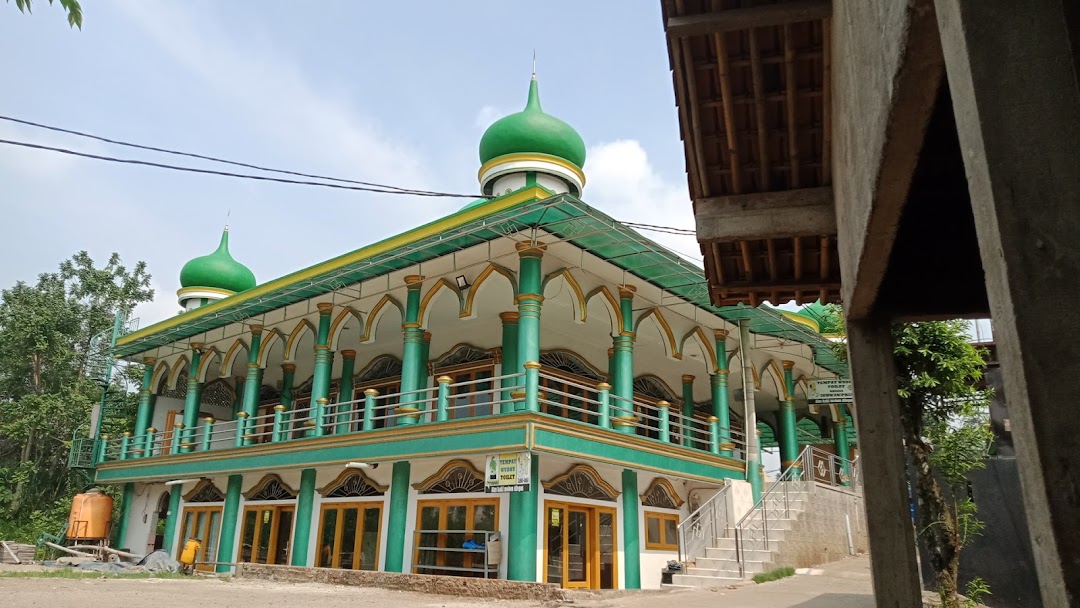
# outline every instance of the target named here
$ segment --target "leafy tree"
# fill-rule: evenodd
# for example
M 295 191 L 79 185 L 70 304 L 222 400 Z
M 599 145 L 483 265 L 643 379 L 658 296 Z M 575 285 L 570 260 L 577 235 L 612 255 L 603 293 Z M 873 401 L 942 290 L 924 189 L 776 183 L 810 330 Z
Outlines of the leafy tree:
M 894 360 L 897 368 L 898 392 L 901 400 L 905 450 L 914 466 L 919 535 L 927 550 L 937 581 L 939 593 L 946 608 L 959 607 L 958 586 L 959 557 L 963 546 L 984 528 L 976 516 L 976 506 L 966 491 L 966 478 L 969 473 L 983 467 L 993 436 L 986 411 L 990 393 L 980 388 L 985 353 L 971 344 L 965 320 L 895 324 L 892 331 Z M 828 326 L 841 334 L 844 326 L 841 309 L 833 306 Z M 968 595 L 989 593 L 984 581 L 977 579 L 968 584 Z M 845 344 L 837 344 L 837 355 L 846 359 Z
M 70 27 L 78 27 L 81 31 L 82 19 L 82 10 L 78 0 L 59 0 L 60 5 L 63 7 L 67 14 Z M 21 12 L 32 13 L 32 0 L 15 0 L 16 5 Z M 48 0 L 51 6 L 54 0 Z
M 129 312 L 137 304 L 153 298 L 145 265 L 140 262 L 129 272 L 115 253 L 103 267 L 97 268 L 87 253 L 82 251 L 60 265 L 59 272 L 40 275 L 36 284 L 20 282 L 0 294 L 0 522 L 17 527 L 20 523 L 37 524 L 53 518 L 81 480 L 67 469 L 67 454 L 73 434 L 88 421 L 93 405 L 101 400 L 102 388 L 85 376 L 92 336 L 111 328 L 116 311 Z M 128 383 L 126 374 L 117 374 L 111 391 L 126 393 Z

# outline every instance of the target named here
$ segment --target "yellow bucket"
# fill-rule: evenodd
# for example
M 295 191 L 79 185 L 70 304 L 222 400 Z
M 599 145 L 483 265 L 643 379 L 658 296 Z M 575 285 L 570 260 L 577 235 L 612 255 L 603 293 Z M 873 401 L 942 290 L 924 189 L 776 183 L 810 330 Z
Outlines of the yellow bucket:
M 193 566 L 201 549 L 201 541 L 193 538 L 186 541 L 179 559 L 180 563 L 186 566 Z

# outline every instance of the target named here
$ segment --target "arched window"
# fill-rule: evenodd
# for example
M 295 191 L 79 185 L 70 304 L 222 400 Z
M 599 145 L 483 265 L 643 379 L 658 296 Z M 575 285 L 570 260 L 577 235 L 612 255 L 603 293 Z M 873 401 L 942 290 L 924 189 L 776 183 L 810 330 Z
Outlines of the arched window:
M 387 487 L 376 484 L 361 472 L 347 469 L 336 478 L 319 491 L 324 498 L 371 497 L 384 495 Z
M 474 492 L 484 492 L 484 480 L 483 475 L 470 461 L 457 459 L 449 461 L 434 474 L 423 481 L 414 485 L 418 492 L 425 494 L 465 493 Z
M 225 498 L 224 493 L 219 489 L 208 479 L 203 479 L 197 483 L 195 487 L 184 497 L 185 502 L 190 503 L 224 502 Z
M 604 481 L 597 471 L 588 465 L 576 464 L 563 474 L 543 483 L 544 491 L 550 494 L 609 501 L 615 501 L 619 494 L 611 485 Z
M 275 474 L 269 474 L 263 477 L 253 488 L 243 495 L 247 501 L 291 500 L 296 498 L 297 493 L 288 486 Z
M 666 478 L 656 478 L 641 496 L 641 505 L 648 507 L 671 509 L 679 509 L 684 502 L 678 495 L 672 484 Z

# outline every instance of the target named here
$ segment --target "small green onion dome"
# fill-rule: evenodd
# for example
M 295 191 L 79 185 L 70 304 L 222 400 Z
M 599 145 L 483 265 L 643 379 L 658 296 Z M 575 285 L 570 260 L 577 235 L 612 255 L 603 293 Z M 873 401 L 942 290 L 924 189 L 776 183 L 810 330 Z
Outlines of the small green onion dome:
M 219 289 L 235 292 L 245 291 L 256 286 L 256 280 L 251 270 L 234 259 L 228 251 L 228 227 L 223 232 L 218 249 L 209 255 L 198 257 L 187 262 L 183 267 L 180 274 L 180 283 L 183 288 L 197 287 Z
M 586 149 L 582 138 L 571 126 L 561 120 L 543 112 L 540 105 L 537 81 L 535 75 L 531 81 L 527 105 L 523 111 L 503 117 L 491 125 L 484 134 L 480 142 L 479 153 L 481 164 L 503 155 L 522 153 L 537 153 L 551 155 L 568 161 L 579 168 L 583 168 L 586 156 Z

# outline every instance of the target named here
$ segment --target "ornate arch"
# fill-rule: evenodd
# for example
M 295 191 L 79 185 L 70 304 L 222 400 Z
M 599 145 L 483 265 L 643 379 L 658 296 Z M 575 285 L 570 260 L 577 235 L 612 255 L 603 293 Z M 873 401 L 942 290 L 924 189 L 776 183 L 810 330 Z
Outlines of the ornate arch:
M 243 494 L 246 501 L 294 500 L 298 493 L 283 482 L 277 474 L 267 474 L 249 490 Z
M 282 357 L 283 361 L 288 360 L 285 356 L 285 349 L 287 345 L 287 339 L 279 328 L 273 328 L 266 331 L 263 336 L 257 358 L 257 362 L 259 366 L 265 368 L 268 363 L 269 355 L 272 349 L 277 342 L 282 342 L 283 346 L 283 353 Z
M 364 326 L 362 316 L 360 312 L 350 306 L 344 306 L 342 310 L 333 321 L 330 327 L 329 334 L 328 343 L 330 350 L 335 350 L 334 346 L 341 331 L 343 331 L 348 318 L 353 317 L 362 329 Z
M 680 355 L 685 354 L 686 343 L 692 339 L 696 339 L 700 345 L 707 358 L 706 366 L 709 366 L 709 373 L 715 373 L 719 368 L 719 364 L 716 350 L 705 331 L 699 326 L 695 326 L 692 330 L 683 336 L 679 344 L 679 351 Z
M 165 380 L 167 382 L 170 375 L 170 366 L 164 361 L 160 361 L 155 368 L 152 377 L 150 387 L 154 394 L 158 394 L 161 390 L 162 381 Z
M 210 346 L 203 351 L 196 374 L 196 377 L 199 382 L 205 382 L 209 370 L 214 359 L 220 357 L 220 353 L 214 346 Z
M 200 396 L 200 404 L 205 404 L 218 406 L 227 408 L 231 408 L 235 400 L 236 396 L 234 388 L 229 384 L 226 378 L 218 378 L 205 385 Z
M 623 330 L 623 319 L 619 301 L 606 286 L 601 286 L 589 292 L 585 299 L 584 313 L 582 317 L 583 321 L 587 320 L 588 305 L 594 297 L 600 296 L 602 302 L 607 307 L 612 325 L 611 335 L 617 335 Z
M 318 491 L 325 498 L 364 497 L 375 497 L 384 495 L 388 487 L 374 482 L 361 471 L 350 469 L 344 469 L 335 479 Z
M 640 326 L 647 318 L 652 317 L 654 321 L 660 330 L 662 337 L 662 341 L 665 343 L 667 354 L 670 358 L 677 359 L 682 359 L 681 345 L 677 344 L 675 337 L 670 325 L 658 307 L 652 307 L 635 320 L 634 327 L 635 334 L 640 335 Z
M 645 374 L 635 378 L 633 382 L 634 393 L 644 395 L 659 400 L 665 400 L 671 402 L 676 402 L 681 399 L 667 383 L 657 376 L 650 374 Z
M 428 323 L 429 307 L 431 303 L 437 296 L 439 292 L 445 289 L 450 291 L 457 299 L 459 316 L 463 310 L 464 304 L 461 292 L 457 287 L 445 278 L 439 278 L 423 297 L 420 303 L 418 316 L 419 322 L 422 327 L 427 327 Z
M 489 263 L 489 265 L 480 273 L 472 284 L 465 299 L 464 305 L 459 315 L 462 318 L 472 317 L 475 299 L 481 285 L 495 274 L 505 277 L 509 281 L 515 298 L 518 294 L 518 288 L 515 274 L 510 270 L 500 265 Z
M 470 461 L 462 459 L 455 459 L 446 463 L 434 474 L 413 486 L 419 493 L 460 493 L 483 492 L 485 486 L 483 473 L 476 468 Z
M 666 478 L 658 477 L 653 480 L 644 493 L 640 495 L 642 505 L 649 507 L 671 509 L 679 509 L 684 502 L 679 496 L 673 485 Z
M 181 376 L 185 376 L 189 373 L 190 361 L 186 355 L 181 355 L 176 361 L 169 375 L 167 388 L 175 388 Z
M 540 362 L 543 367 L 562 371 L 577 376 L 600 382 L 606 381 L 606 375 L 602 371 L 588 363 L 584 358 L 571 351 L 562 349 L 554 349 L 540 352 Z
M 562 277 L 571 290 L 571 294 L 577 304 L 577 308 L 575 317 L 577 321 L 584 322 L 587 317 L 587 299 L 583 290 L 579 282 L 574 277 L 569 268 L 564 267 L 548 275 L 543 278 L 541 292 L 545 292 L 549 283 L 557 278 Z
M 547 493 L 552 494 L 599 500 L 616 501 L 620 493 L 609 484 L 590 466 L 583 464 L 576 464 L 564 473 L 542 484 Z
M 788 392 L 786 383 L 784 377 L 783 371 L 777 363 L 775 359 L 770 358 L 762 368 L 759 373 L 761 377 L 765 376 L 767 370 L 772 378 L 776 386 L 778 398 L 782 400 L 791 398 Z M 758 383 L 760 388 L 760 379 Z
M 295 351 L 300 339 L 304 333 L 310 332 L 314 342 L 317 338 L 317 332 L 315 327 L 311 322 L 306 319 L 301 319 L 290 334 L 286 343 L 284 357 L 287 362 L 295 359 Z
M 402 369 L 402 361 L 391 355 L 380 355 L 372 360 L 356 374 L 355 379 L 362 381 L 369 381 L 400 377 Z
M 403 306 L 395 299 L 387 294 L 380 299 L 367 315 L 367 320 L 364 326 L 364 333 L 360 340 L 363 343 L 369 342 L 375 338 L 376 331 L 381 317 L 386 311 L 388 305 L 398 310 L 402 319 L 406 318 Z
M 219 372 L 219 376 L 224 377 L 231 375 L 231 370 L 241 350 L 246 352 L 250 352 L 248 344 L 241 338 L 237 338 L 222 357 L 222 360 Z
M 170 388 L 167 384 L 164 389 L 159 391 L 159 396 L 184 400 L 186 397 L 188 386 L 188 378 L 187 374 L 180 374 L 175 385 Z
M 495 357 L 494 350 L 478 348 L 468 344 L 462 343 L 455 346 L 432 362 L 431 368 L 436 369 L 484 361 L 493 361 Z
M 208 479 L 203 478 L 199 481 L 193 489 L 183 496 L 184 502 L 191 503 L 222 502 L 225 500 L 225 494 Z

